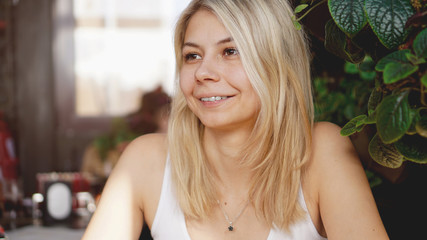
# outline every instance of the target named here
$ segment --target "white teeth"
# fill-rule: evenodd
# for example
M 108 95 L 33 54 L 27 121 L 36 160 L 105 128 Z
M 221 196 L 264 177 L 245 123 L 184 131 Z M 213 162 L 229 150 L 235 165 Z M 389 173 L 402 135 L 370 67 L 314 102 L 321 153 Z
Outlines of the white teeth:
M 201 101 L 208 102 L 208 101 L 210 102 L 217 101 L 228 98 L 225 96 L 220 97 L 222 96 L 212 96 L 214 97 L 209 97 L 201 98 Z

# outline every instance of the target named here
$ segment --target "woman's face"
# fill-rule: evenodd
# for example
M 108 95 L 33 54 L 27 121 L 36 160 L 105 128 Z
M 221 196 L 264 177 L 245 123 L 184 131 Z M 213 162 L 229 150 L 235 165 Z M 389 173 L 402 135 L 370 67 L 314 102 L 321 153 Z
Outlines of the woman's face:
M 185 35 L 184 44 L 182 49 L 183 63 L 180 73 L 180 86 L 189 107 L 207 128 L 227 130 L 245 127 L 252 128 L 258 115 L 259 109 L 259 98 L 252 87 L 243 67 L 237 47 L 230 34 L 214 14 L 206 10 L 199 10 L 190 19 Z

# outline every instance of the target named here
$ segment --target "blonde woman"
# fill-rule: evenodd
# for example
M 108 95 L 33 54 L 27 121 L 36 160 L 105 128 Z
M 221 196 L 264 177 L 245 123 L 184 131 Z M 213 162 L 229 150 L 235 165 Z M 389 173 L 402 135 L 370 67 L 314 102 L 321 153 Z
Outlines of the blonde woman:
M 313 123 L 313 111 L 310 80 L 309 56 L 303 32 L 295 30 L 291 18 L 292 10 L 286 0 L 193 0 L 182 14 L 177 24 L 175 38 L 178 84 L 172 104 L 168 135 L 146 135 L 134 141 L 127 149 L 107 182 L 98 207 L 85 234 L 84 239 L 136 239 L 144 222 L 150 227 L 153 238 L 157 240 L 182 239 L 188 240 L 211 239 L 275 240 L 280 239 L 388 239 L 362 167 L 349 139 L 340 136 L 338 127 L 329 123 Z

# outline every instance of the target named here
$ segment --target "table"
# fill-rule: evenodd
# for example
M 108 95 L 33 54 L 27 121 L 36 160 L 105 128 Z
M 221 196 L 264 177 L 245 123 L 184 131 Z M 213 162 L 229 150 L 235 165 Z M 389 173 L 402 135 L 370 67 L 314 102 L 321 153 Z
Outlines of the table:
M 82 238 L 85 229 L 73 229 L 66 226 L 58 225 L 46 227 L 47 226 L 38 226 L 30 225 L 12 230 L 6 231 L 7 237 L 8 235 L 9 240 L 59 240 L 57 239 L 66 240 L 77 240 Z

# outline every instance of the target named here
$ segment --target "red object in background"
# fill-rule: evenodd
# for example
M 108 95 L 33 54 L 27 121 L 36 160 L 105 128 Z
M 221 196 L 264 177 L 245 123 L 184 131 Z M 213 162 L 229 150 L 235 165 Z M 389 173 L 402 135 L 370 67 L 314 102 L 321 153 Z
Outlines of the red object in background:
M 9 180 L 18 178 L 18 160 L 15 154 L 14 144 L 13 139 L 6 123 L 3 118 L 3 115 L 0 111 L 0 167 L 2 171 L 2 174 L 4 178 Z
M 5 233 L 4 229 L 0 224 L 0 239 L 5 239 Z
M 6 26 L 6 22 L 4 20 L 0 20 L 0 28 L 1 30 L 5 29 L 7 25 Z
M 89 192 L 90 190 L 90 185 L 87 179 L 80 173 L 74 173 L 72 174 L 73 178 L 72 185 L 72 189 L 73 193 L 84 192 Z

